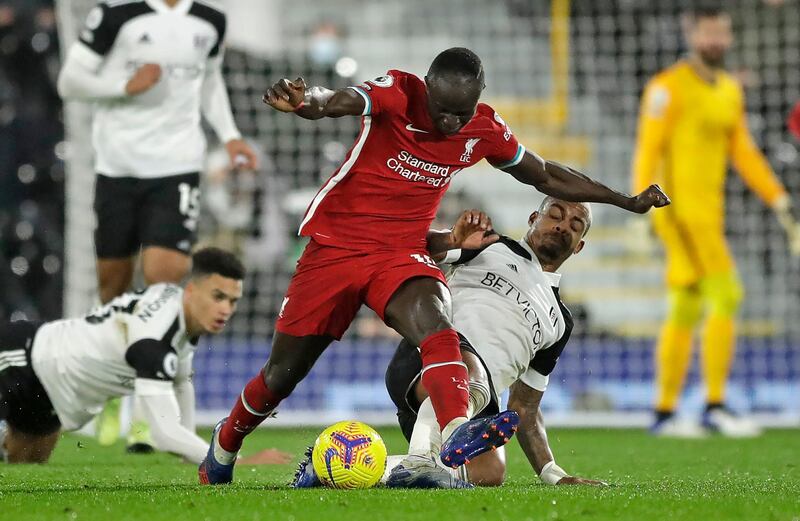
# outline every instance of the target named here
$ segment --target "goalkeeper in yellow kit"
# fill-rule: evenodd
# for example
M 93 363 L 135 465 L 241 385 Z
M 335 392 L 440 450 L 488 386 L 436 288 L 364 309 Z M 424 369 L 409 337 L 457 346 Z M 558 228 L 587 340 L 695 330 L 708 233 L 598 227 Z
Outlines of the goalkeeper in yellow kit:
M 735 415 L 725 408 L 725 388 L 735 348 L 735 319 L 743 291 L 724 233 L 724 182 L 729 158 L 745 182 L 776 214 L 787 231 L 792 249 L 800 249 L 800 229 L 792 217 L 788 195 L 754 142 L 747 128 L 743 91 L 737 81 L 722 69 L 724 56 L 732 41 L 730 17 L 719 7 L 702 7 L 685 14 L 683 21 L 690 52 L 688 57 L 656 75 L 647 85 L 642 99 L 637 144 L 633 167 L 633 192 L 637 193 L 652 183 L 660 183 L 672 198 L 673 204 L 652 215 L 654 227 L 665 248 L 669 297 L 668 313 L 658 340 L 656 356 L 656 418 L 651 431 L 660 435 L 703 436 L 709 429 L 731 436 L 754 436 L 760 431 L 753 423 Z M 673 415 L 689 366 L 694 332 L 704 316 L 701 357 L 707 404 L 702 425 L 677 421 Z

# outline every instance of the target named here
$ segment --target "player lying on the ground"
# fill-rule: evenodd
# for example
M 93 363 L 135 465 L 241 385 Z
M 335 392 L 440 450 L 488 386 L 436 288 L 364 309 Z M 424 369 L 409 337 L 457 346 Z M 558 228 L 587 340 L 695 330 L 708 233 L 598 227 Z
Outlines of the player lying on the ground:
M 571 315 L 559 298 L 560 275 L 556 272 L 567 259 L 582 250 L 592 219 L 589 205 L 547 197 L 529 219 L 529 230 L 520 242 L 503 236 L 495 243 L 477 250 L 450 251 L 439 259 L 453 267 L 448 283 L 453 295 L 453 322 L 461 336 L 462 355 L 470 370 L 470 396 L 482 396 L 483 410 L 475 408 L 479 418 L 499 409 L 498 397 L 510 389 L 508 408 L 520 416 L 518 440 L 536 474 L 547 484 L 602 484 L 597 481 L 570 476 L 556 464 L 548 443 L 540 406 L 551 373 L 570 336 L 573 323 Z M 396 487 L 463 488 L 465 480 L 478 485 L 491 486 L 503 484 L 505 474 L 505 460 L 503 448 L 480 455 L 456 471 L 435 465 L 433 457 L 441 442 L 427 395 L 419 380 L 421 361 L 416 347 L 404 341 L 398 347 L 386 373 L 387 388 L 398 409 L 398 418 L 403 432 L 410 443 L 407 457 L 390 457 L 385 484 Z M 429 243 L 434 248 L 437 233 L 431 231 Z
M 3 445 L 8 463 L 46 462 L 57 442 L 60 432 L 79 429 L 99 413 L 108 398 L 133 394 L 139 397 L 158 449 L 179 455 L 191 462 L 199 463 L 205 455 L 207 444 L 194 433 L 194 389 L 191 379 L 193 355 L 200 335 L 221 333 L 234 311 L 242 292 L 243 266 L 233 254 L 214 248 L 205 248 L 193 254 L 191 277 L 185 288 L 170 284 L 155 284 L 142 291 L 124 294 L 83 317 L 53 321 L 42 325 L 21 321 L 0 325 L 0 418 L 8 422 Z
M 302 78 L 292 82 L 284 78 L 267 90 L 263 100 L 272 108 L 308 119 L 348 116 L 362 117 L 362 130 L 342 165 L 313 199 L 301 224 L 300 234 L 311 238 L 299 262 L 282 304 L 269 359 L 261 372 L 248 382 L 229 415 L 214 430 L 207 457 L 198 471 L 201 483 L 231 483 L 236 454 L 245 436 L 264 420 L 309 372 L 317 359 L 332 341 L 341 338 L 364 302 L 414 346 L 419 346 L 424 369 L 421 379 L 429 394 L 444 441 L 441 457 L 454 466 L 500 442 L 490 429 L 496 420 L 516 422 L 516 414 L 504 412 L 486 420 L 468 420 L 468 374 L 459 352 L 459 338 L 450 319 L 450 297 L 445 278 L 426 251 L 426 234 L 453 175 L 485 158 L 494 166 L 545 193 L 568 200 L 607 202 L 640 214 L 670 202 L 655 184 L 634 197 L 615 191 L 571 169 L 546 160 L 526 150 L 492 107 L 477 102 L 485 85 L 481 59 L 468 49 L 454 48 L 440 53 L 434 60 L 424 81 L 412 74 L 392 69 L 385 77 L 357 86 L 334 91 L 319 87 L 306 88 Z
M 477 417 L 493 416 L 500 409 L 498 397 L 510 387 L 511 395 L 508 406 L 520 416 L 519 441 L 532 466 L 544 482 L 551 484 L 601 484 L 597 481 L 570 476 L 556 464 L 549 446 L 539 406 L 551 372 L 569 337 L 572 327 L 571 315 L 558 296 L 560 274 L 555 272 L 570 256 L 582 250 L 585 236 L 591 224 L 591 211 L 588 204 L 568 202 L 547 197 L 529 219 L 529 231 L 520 242 L 497 234 L 487 238 L 475 249 L 468 248 L 476 241 L 468 239 L 462 242 L 468 247 L 443 253 L 450 234 L 469 235 L 475 232 L 464 227 L 475 218 L 475 210 L 462 214 L 452 231 L 429 232 L 428 243 L 431 253 L 442 262 L 454 266 L 448 280 L 453 297 L 453 322 L 460 334 L 462 358 L 470 370 L 470 402 Z M 390 487 L 436 488 L 469 488 L 471 483 L 487 486 L 502 484 L 506 472 L 503 447 L 479 455 L 457 470 L 437 465 L 435 457 L 442 442 L 430 401 L 420 380 L 422 364 L 418 349 L 404 340 L 399 346 L 386 372 L 387 390 L 398 408 L 398 417 L 402 431 L 410 443 L 408 456 L 389 456 L 384 482 Z M 319 485 L 312 465 L 303 461 L 292 484 L 298 488 Z

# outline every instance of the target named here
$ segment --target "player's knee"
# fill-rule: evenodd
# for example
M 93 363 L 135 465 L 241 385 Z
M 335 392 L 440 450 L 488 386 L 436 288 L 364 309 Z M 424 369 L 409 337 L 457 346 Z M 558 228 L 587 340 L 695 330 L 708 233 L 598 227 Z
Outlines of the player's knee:
M 669 294 L 669 303 L 668 320 L 677 325 L 685 327 L 693 327 L 699 322 L 702 317 L 703 307 L 703 297 L 698 289 L 693 287 L 689 288 L 680 288 L 670 289 Z
M 143 274 L 145 281 L 148 285 L 152 284 L 165 282 L 170 283 L 180 283 L 184 277 L 188 274 L 190 267 L 189 261 L 179 260 L 180 261 L 160 264 L 154 263 L 146 264 L 143 268 Z
M 708 285 L 705 291 L 710 313 L 714 315 L 729 318 L 734 317 L 738 312 L 743 296 L 743 289 L 737 278 L 730 277 L 724 280 L 716 281 Z
M 8 463 L 15 464 L 39 464 L 47 462 L 53 450 L 56 440 L 52 436 L 38 437 L 22 436 L 20 440 L 9 437 L 6 441 L 6 456 Z
M 420 346 L 425 339 L 434 334 L 453 328 L 450 318 L 451 310 L 450 295 L 445 286 L 436 279 L 425 277 L 418 277 L 407 281 L 395 292 L 386 307 L 385 312 L 387 323 L 396 330 L 407 340 L 414 345 Z
M 307 374 L 311 370 L 311 365 L 302 360 L 297 360 L 289 361 L 285 360 L 277 362 L 269 360 L 262 370 L 262 376 L 267 387 L 274 393 L 280 396 L 289 396 L 297 385 Z
M 467 467 L 468 476 L 470 482 L 476 485 L 486 487 L 500 486 L 504 483 L 506 470 L 505 463 L 501 458 L 495 456 L 496 453 L 488 453 L 475 458 Z
M 102 303 L 106 303 L 125 292 L 128 288 L 130 284 L 130 279 L 122 274 L 112 274 L 114 275 L 100 276 L 98 283 L 98 292 Z

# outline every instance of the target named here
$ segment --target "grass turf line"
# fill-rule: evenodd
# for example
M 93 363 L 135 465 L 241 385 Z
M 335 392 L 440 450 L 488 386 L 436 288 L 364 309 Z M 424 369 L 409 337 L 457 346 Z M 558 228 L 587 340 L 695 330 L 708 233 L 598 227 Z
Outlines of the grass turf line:
M 375 489 L 363 491 L 291 490 L 286 487 L 295 465 L 238 467 L 234 486 L 210 488 L 197 485 L 196 468 L 168 455 L 137 456 L 123 454 L 123 444 L 101 449 L 93 440 L 73 435 L 64 435 L 50 463 L 42 466 L 0 466 L 0 520 L 192 520 L 287 520 L 338 519 L 376 521 L 427 519 L 557 520 L 561 519 L 620 520 L 681 519 L 800 520 L 800 433 L 795 430 L 774 430 L 755 440 L 733 440 L 714 437 L 707 440 L 660 440 L 634 430 L 552 429 L 549 437 L 560 465 L 571 472 L 608 481 L 613 485 L 604 489 L 577 487 L 547 487 L 536 478 L 515 441 L 508 452 L 509 472 L 505 487 L 464 491 L 428 491 Z M 248 438 L 244 452 L 275 446 L 298 455 L 313 441 L 319 429 L 260 429 Z M 405 445 L 398 429 L 380 428 L 391 453 L 398 453 Z

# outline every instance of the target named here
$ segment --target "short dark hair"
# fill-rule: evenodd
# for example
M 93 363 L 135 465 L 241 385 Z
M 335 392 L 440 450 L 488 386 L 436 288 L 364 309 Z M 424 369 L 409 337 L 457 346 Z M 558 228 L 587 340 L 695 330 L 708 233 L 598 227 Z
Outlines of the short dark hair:
M 726 11 L 722 3 L 714 0 L 697 0 L 689 3 L 685 10 L 685 14 L 689 15 L 694 20 L 702 18 L 711 18 L 726 14 Z
M 434 76 L 451 73 L 483 81 L 483 68 L 480 58 L 472 51 L 466 48 L 460 47 L 454 47 L 443 51 L 436 56 L 429 69 L 428 74 Z
M 244 265 L 241 262 L 233 253 L 216 247 L 205 247 L 196 251 L 192 256 L 192 261 L 191 278 L 200 278 L 216 274 L 229 278 L 237 280 L 243 280 L 246 272 Z

